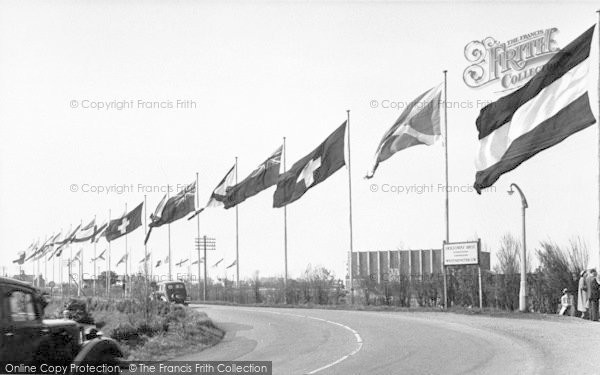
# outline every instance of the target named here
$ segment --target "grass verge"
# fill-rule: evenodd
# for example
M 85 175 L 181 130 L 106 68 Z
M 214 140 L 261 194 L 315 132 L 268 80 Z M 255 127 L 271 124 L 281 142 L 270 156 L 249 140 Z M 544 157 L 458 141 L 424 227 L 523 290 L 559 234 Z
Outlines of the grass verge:
M 73 311 L 72 316 L 77 321 L 93 322 L 103 333 L 106 337 L 110 337 L 116 340 L 124 353 L 124 359 L 131 360 L 166 360 L 177 356 L 201 351 L 218 343 L 224 337 L 224 331 L 217 327 L 205 313 L 186 306 L 172 304 L 160 301 L 153 301 L 145 304 L 132 300 L 123 300 L 103 301 L 94 299 L 69 301 L 69 310 Z M 58 301 L 46 308 L 47 316 L 56 318 L 61 316 L 65 306 Z
M 569 320 L 576 321 L 582 321 L 582 319 L 568 316 L 560 316 L 556 314 L 549 314 L 533 312 L 521 313 L 523 312 L 486 308 L 452 307 L 447 309 L 432 307 L 404 307 L 380 305 L 356 305 L 345 304 L 335 305 L 299 304 L 293 305 L 269 303 L 249 304 L 237 304 L 232 302 L 210 301 L 193 301 L 192 304 L 238 306 L 251 307 L 284 308 L 307 309 L 339 310 L 346 311 L 362 311 L 419 313 L 427 312 L 450 313 L 466 315 L 495 317 L 517 319 L 543 320 L 564 322 Z

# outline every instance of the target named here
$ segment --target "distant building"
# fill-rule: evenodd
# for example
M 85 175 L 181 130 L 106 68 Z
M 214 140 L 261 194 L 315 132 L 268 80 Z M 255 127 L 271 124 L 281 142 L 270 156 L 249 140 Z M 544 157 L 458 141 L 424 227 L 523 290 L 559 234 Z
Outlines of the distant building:
M 357 283 L 362 284 L 368 280 L 380 283 L 397 280 L 402 276 L 407 276 L 418 277 L 423 275 L 438 274 L 442 274 L 442 258 L 440 249 L 422 249 L 418 250 L 399 250 L 357 251 L 353 252 L 353 278 Z M 480 254 L 480 265 L 483 270 L 490 270 L 490 253 L 481 251 Z

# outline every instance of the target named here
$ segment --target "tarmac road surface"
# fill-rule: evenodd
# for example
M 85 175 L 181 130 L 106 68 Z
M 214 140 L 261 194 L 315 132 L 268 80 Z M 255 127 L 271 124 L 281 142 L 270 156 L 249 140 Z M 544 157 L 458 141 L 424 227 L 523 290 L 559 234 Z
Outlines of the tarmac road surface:
M 204 305 L 193 305 L 209 315 L 215 323 L 228 332 L 222 342 L 202 352 L 181 357 L 175 360 L 261 360 L 272 361 L 274 374 L 533 374 L 550 374 L 571 373 L 576 369 L 577 374 L 600 374 L 600 324 L 567 317 L 551 317 L 543 319 L 521 319 L 428 312 L 381 312 Z

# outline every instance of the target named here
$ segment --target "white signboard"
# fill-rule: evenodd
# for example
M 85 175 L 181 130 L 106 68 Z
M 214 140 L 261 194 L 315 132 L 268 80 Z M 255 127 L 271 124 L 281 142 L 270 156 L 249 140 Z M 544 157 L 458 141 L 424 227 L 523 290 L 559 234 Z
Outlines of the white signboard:
M 444 266 L 467 265 L 475 265 L 479 264 L 479 242 L 475 241 L 474 242 L 446 243 L 443 245 L 444 251 Z

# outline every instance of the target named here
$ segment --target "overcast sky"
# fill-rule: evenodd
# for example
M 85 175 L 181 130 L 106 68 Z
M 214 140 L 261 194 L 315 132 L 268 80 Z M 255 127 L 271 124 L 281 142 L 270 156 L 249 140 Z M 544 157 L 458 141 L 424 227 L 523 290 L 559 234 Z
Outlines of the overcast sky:
M 463 82 L 463 71 L 470 65 L 463 55 L 467 43 L 491 36 L 503 42 L 540 29 L 557 28 L 554 38 L 562 48 L 596 22 L 597 3 L 579 2 L 452 3 L 448 2 L 298 2 L 86 1 L 1 1 L 0 6 L 0 220 L 0 245 L 4 254 L 0 263 L 11 274 L 18 269 L 10 262 L 33 241 L 97 216 L 100 222 L 142 202 L 146 192 L 149 215 L 162 198 L 165 185 L 186 185 L 200 175 L 199 192 L 202 205 L 238 156 L 240 181 L 287 139 L 288 166 L 311 151 L 345 120 L 347 108 L 351 110 L 351 131 L 355 250 L 421 249 L 440 248 L 444 237 L 444 193 L 437 187 L 444 182 L 443 145 L 411 147 L 381 164 L 373 180 L 363 180 L 380 138 L 402 112 L 389 103 L 409 101 L 443 80 L 442 70 L 448 69 L 448 101 L 455 103 L 448 110 L 450 186 L 465 190 L 474 183 L 474 159 L 478 146 L 475 121 L 484 102 L 501 97 L 499 83 L 473 89 Z M 589 245 L 592 264 L 598 264 L 598 129 L 596 124 L 542 153 L 500 178 L 493 190 L 480 196 L 471 190 L 450 194 L 450 240 L 459 241 L 480 238 L 494 260 L 500 237 L 507 232 L 521 238 L 520 199 L 505 193 L 511 181 L 519 184 L 528 197 L 528 245 L 532 253 L 542 239 L 565 244 L 572 236 L 581 236 Z M 341 170 L 288 207 L 289 261 L 290 277 L 298 276 L 309 264 L 322 265 L 344 278 L 349 243 L 347 169 Z M 283 209 L 272 209 L 273 187 L 239 205 L 240 274 L 243 279 L 257 270 L 264 276 L 283 275 Z M 201 233 L 217 238 L 217 250 L 209 253 L 209 265 L 224 257 L 223 267 L 235 260 L 235 211 L 212 207 L 201 214 Z M 193 248 L 196 222 L 183 220 L 171 225 L 171 245 L 175 260 L 188 258 Z M 155 229 L 148 245 L 155 261 L 167 255 L 167 227 Z M 142 227 L 127 237 L 134 265 L 144 256 Z M 590 80 L 592 107 L 597 117 L 597 39 L 595 35 Z M 424 194 L 383 192 L 385 186 L 434 186 Z M 112 242 L 113 265 L 126 252 L 124 239 Z M 89 192 L 98 186 L 128 186 L 123 194 Z M 84 108 L 101 102 L 128 102 L 129 108 Z M 146 102 L 169 102 L 174 108 L 148 108 Z M 82 248 L 87 260 L 94 252 L 87 244 Z M 222 267 L 208 270 L 222 277 L 226 272 Z M 186 108 L 177 108 L 178 101 L 191 101 Z M 97 251 L 107 248 L 107 242 L 100 241 Z M 165 275 L 166 266 L 154 271 Z M 94 272 L 86 260 L 86 272 Z M 173 267 L 174 273 L 187 271 Z

